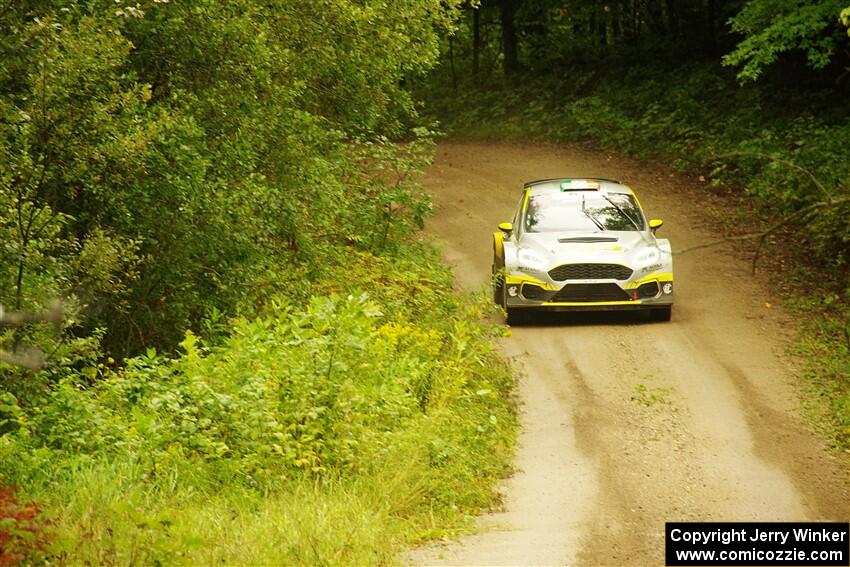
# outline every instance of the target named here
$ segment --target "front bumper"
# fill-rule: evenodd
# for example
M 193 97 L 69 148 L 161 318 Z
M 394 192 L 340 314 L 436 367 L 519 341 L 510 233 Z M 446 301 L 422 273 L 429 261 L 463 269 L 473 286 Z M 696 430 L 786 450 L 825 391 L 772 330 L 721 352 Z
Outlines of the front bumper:
M 574 280 L 561 285 L 542 281 L 526 275 L 508 275 L 505 280 L 506 304 L 508 308 L 523 308 L 556 311 L 580 311 L 641 310 L 670 307 L 673 303 L 674 293 L 672 273 L 654 273 L 633 281 L 622 282 L 615 280 Z

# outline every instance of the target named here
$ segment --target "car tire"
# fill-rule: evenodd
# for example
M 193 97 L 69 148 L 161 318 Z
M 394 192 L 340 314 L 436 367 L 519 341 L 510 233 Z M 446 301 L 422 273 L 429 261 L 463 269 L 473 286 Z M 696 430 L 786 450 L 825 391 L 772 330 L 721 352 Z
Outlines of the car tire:
M 668 306 L 660 308 L 652 309 L 650 312 L 650 318 L 652 321 L 663 322 L 667 322 L 671 320 L 672 314 L 672 306 Z
M 506 308 L 506 323 L 512 326 L 516 326 L 524 324 L 528 321 L 528 310 L 524 309 L 510 308 Z
M 500 305 L 506 314 L 506 324 L 513 326 L 522 324 L 526 322 L 528 313 L 526 309 L 510 308 L 507 305 L 507 300 L 506 287 L 504 284 L 504 279 L 501 279 L 498 292 L 498 305 Z M 502 278 L 505 277 L 500 274 Z
M 493 304 L 504 307 L 504 277 L 500 270 L 497 270 L 494 263 L 492 280 L 493 289 Z

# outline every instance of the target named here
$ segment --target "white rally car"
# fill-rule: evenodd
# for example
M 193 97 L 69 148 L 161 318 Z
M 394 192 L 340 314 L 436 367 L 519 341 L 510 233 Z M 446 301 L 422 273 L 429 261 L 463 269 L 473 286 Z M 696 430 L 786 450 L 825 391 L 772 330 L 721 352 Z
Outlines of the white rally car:
M 668 239 L 656 239 L 655 232 L 663 224 L 661 220 L 647 220 L 633 191 L 619 182 L 603 179 L 564 179 L 532 181 L 524 184 L 523 193 L 512 222 L 499 224 L 499 231 L 494 233 L 493 279 L 494 285 L 494 301 L 505 309 L 509 323 L 518 322 L 531 310 L 571 311 L 586 310 L 648 310 L 653 320 L 670 321 L 673 299 L 673 279 L 671 247 Z

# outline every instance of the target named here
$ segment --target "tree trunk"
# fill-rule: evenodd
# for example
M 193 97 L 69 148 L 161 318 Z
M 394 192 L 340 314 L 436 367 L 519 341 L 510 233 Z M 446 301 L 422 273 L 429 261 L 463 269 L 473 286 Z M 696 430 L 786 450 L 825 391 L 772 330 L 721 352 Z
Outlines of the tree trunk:
M 598 13 L 596 20 L 596 28 L 594 31 L 598 43 L 600 47 L 606 47 L 608 42 L 607 23 L 607 15 L 603 7 L 597 7 Z
M 705 46 L 705 51 L 707 55 L 714 55 L 717 53 L 716 32 L 717 4 L 716 0 L 707 0 L 706 7 L 706 15 L 705 30 L 706 36 L 704 44 Z
M 455 66 L 454 49 L 454 40 L 452 36 L 449 36 L 449 54 L 452 83 L 453 90 L 456 91 L 457 89 L 457 75 Z
M 481 34 L 480 31 L 480 7 L 473 7 L 473 42 L 472 65 L 472 73 L 474 78 L 478 77 L 480 69 Z
M 666 0 L 666 5 L 667 27 L 669 34 L 673 36 L 679 36 L 679 17 L 676 4 L 676 0 Z
M 638 0 L 632 0 L 632 39 L 636 39 L 640 37 L 640 31 L 639 13 Z
M 518 42 L 515 25 L 515 16 L 518 6 L 519 0 L 501 0 L 502 45 L 504 58 L 503 63 L 503 68 L 505 76 L 509 76 L 514 74 L 519 70 L 518 49 Z
M 657 37 L 664 33 L 664 24 L 661 6 L 659 0 L 647 0 L 645 3 L 647 14 L 647 18 L 650 31 Z
M 590 12 L 588 24 L 588 38 L 591 43 L 591 45 L 595 44 L 598 27 L 599 13 L 598 7 L 595 5 L 591 8 Z
M 612 43 L 616 44 L 623 38 L 622 22 L 621 20 L 623 12 L 626 8 L 624 4 L 618 2 L 612 7 L 611 20 L 611 35 Z

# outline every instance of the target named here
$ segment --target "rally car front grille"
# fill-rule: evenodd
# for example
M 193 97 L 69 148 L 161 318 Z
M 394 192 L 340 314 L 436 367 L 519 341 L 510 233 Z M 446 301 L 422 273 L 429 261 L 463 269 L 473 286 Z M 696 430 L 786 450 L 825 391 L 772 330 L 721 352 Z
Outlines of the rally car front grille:
M 633 272 L 630 268 L 622 265 L 612 264 L 564 264 L 552 269 L 548 273 L 551 278 L 556 281 L 591 279 L 609 279 L 626 280 L 630 278 Z
M 567 284 L 550 299 L 551 302 L 585 302 L 590 303 L 597 302 L 626 301 L 630 300 L 629 295 L 621 288 L 617 284 L 611 283 L 602 283 L 600 284 Z

